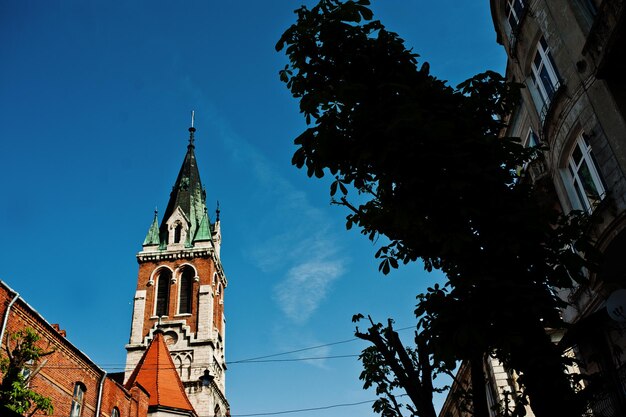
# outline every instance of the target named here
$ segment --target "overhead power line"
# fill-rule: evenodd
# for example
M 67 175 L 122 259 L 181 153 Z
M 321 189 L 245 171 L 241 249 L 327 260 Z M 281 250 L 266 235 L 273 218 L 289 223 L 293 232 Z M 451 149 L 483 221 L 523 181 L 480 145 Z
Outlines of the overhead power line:
M 359 354 L 336 355 L 326 356 L 318 356 L 298 358 L 272 359 L 278 356 L 282 356 L 321 348 L 355 341 L 361 339 L 355 338 L 334 342 L 288 351 L 272 354 L 233 361 L 227 361 L 227 365 L 239 364 L 262 363 L 295 362 L 318 360 L 350 358 L 359 356 Z M 101 364 L 100 366 L 110 371 L 126 371 L 126 364 L 113 363 Z M 45 369 L 83 369 L 90 368 L 87 366 L 59 365 L 46 365 Z M 206 368 L 213 365 L 206 363 L 196 363 L 189 367 L 185 367 L 185 369 Z M 415 328 L 415 326 L 402 327 L 404 328 L 395 329 L 397 332 Z
M 229 361 L 228 364 L 232 364 L 249 362 L 258 361 L 264 359 L 280 356 L 311 350 L 317 349 L 330 346 L 352 342 L 360 339 L 356 338 L 335 342 L 325 344 L 289 351 L 273 354 L 256 357 L 239 360 L 233 361 Z
M 257 361 L 263 359 L 286 355 L 311 350 L 317 349 L 325 347 L 330 346 L 352 342 L 360 339 L 356 337 L 350 339 L 313 346 L 290 351 L 250 358 L 233 361 L 228 361 L 227 364 L 233 364 L 249 362 Z M 394 330 L 398 331 L 397 332 L 415 328 L 415 326 L 408 326 Z
M 351 354 L 347 355 L 337 355 L 313 357 L 279 359 L 253 360 L 255 361 L 238 362 L 246 364 L 253 363 L 289 362 L 308 361 L 314 360 L 337 359 L 343 358 L 358 357 L 358 354 Z M 62 365 L 47 365 L 44 369 L 86 369 L 86 366 Z M 193 365 L 183 367 L 186 369 L 195 369 L 199 368 L 204 369 L 211 365 L 207 363 L 196 363 Z M 109 370 L 126 370 L 125 365 L 102 365 Z M 149 370 L 153 370 L 157 368 L 143 366 L 143 369 Z
M 351 403 L 343 403 L 324 406 L 307 408 L 290 410 L 270 412 L 261 413 L 239 414 L 231 414 L 231 417 L 252 417 L 267 416 L 287 414 L 323 410 L 342 407 L 349 407 L 368 403 L 372 403 L 375 399 L 369 400 Z
M 317 411 L 343 407 L 350 407 L 374 402 L 377 399 L 372 399 L 363 401 L 350 403 L 342 403 L 323 406 L 307 408 L 268 412 L 251 413 L 243 414 L 231 414 L 231 417 L 256 417 L 269 416 L 289 414 L 313 411 Z M 53 414 L 49 417 L 67 417 L 57 414 Z M 202 417 L 216 417 L 218 416 L 212 415 L 203 415 Z M 406 394 L 395 396 L 398 397 L 406 396 Z

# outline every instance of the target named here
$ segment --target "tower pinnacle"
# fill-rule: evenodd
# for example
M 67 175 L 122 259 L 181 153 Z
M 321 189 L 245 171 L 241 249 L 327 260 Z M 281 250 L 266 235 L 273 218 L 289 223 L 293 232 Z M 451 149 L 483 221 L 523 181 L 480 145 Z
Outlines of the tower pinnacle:
M 192 110 L 189 142 L 184 159 L 170 195 L 160 226 L 156 212 L 141 252 L 137 254 L 139 269 L 127 355 L 125 378 L 129 381 L 139 381 L 150 394 L 150 406 L 156 410 L 160 407 L 180 410 L 183 416 L 196 412 L 188 417 L 228 415 L 229 406 L 225 394 L 225 335 L 224 296 L 228 283 L 220 260 L 221 234 L 218 221 L 211 223 L 206 204 L 206 191 L 202 185 L 195 155 L 194 136 L 195 113 Z
M 191 113 L 191 126 L 189 129 L 190 134 L 189 141 L 189 147 L 194 147 L 194 133 L 196 130 L 194 127 L 195 111 L 192 110 Z

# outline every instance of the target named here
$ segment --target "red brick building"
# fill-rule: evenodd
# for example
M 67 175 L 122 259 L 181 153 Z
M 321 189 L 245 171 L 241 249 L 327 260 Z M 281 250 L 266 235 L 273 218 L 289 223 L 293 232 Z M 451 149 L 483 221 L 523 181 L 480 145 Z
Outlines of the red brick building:
M 0 280 L 0 308 L 2 355 L 6 352 L 6 335 L 31 327 L 42 339 L 38 342 L 46 351 L 54 350 L 37 363 L 28 387 L 37 393 L 51 398 L 55 416 L 81 417 L 199 417 L 229 415 L 229 406 L 225 396 L 225 324 L 223 302 L 227 282 L 220 260 L 221 235 L 218 210 L 215 223 L 211 223 L 207 212 L 205 191 L 201 184 L 194 152 L 194 129 L 192 125 L 187 151 L 160 226 L 156 214 L 143 244 L 143 250 L 137 254 L 139 269 L 127 356 L 126 373 L 109 375 L 66 339 L 65 332 L 50 324 L 7 285 Z
M 36 366 L 38 370 L 29 383 L 29 387 L 37 393 L 51 398 L 54 408 L 53 415 L 89 417 L 95 416 L 110 417 L 143 417 L 147 416 L 150 394 L 137 383 L 126 388 L 113 380 L 86 355 L 66 339 L 64 331 L 49 323 L 33 308 L 5 283 L 0 280 L 0 317 L 3 323 L 0 334 L 2 338 L 2 354 L 5 354 L 7 335 L 31 327 L 41 338 L 39 345 L 47 351 L 54 350 L 51 354 L 44 356 Z

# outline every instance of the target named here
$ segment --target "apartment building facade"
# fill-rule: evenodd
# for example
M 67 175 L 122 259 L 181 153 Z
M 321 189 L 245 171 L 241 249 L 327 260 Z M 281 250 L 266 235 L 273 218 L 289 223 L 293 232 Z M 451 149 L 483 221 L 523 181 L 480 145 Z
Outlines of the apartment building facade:
M 491 0 L 490 5 L 498 42 L 504 47 L 507 55 L 506 75 L 509 80 L 523 84 L 522 100 L 509 118 L 506 136 L 520 137 L 524 146 L 540 146 L 543 150 L 540 156 L 523 168 L 523 180 L 533 182 L 553 196 L 555 206 L 565 213 L 575 210 L 586 211 L 594 221 L 590 234 L 602 255 L 600 268 L 589 272 L 588 281 L 560 294 L 570 305 L 562 313 L 568 328 L 554 333 L 555 343 L 561 343 L 566 354 L 577 358 L 579 366 L 576 372 L 595 375 L 602 385 L 590 403 L 589 415 L 610 417 L 626 415 L 626 326 L 618 310 L 625 307 L 626 264 L 623 260 L 626 250 L 626 89 L 623 53 L 625 35 L 624 0 Z M 488 378 L 488 400 L 494 417 L 501 406 L 512 398 L 507 394 L 516 390 L 515 374 L 490 357 L 485 362 L 485 373 Z M 444 417 L 458 417 L 469 415 L 457 396 L 449 395 L 440 414 Z M 468 378 L 459 375 L 456 390 L 467 384 Z

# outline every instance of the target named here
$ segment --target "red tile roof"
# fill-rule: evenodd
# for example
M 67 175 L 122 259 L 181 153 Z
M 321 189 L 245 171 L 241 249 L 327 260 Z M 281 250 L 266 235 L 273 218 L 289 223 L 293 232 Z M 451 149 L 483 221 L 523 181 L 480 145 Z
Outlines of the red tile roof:
M 129 389 L 136 383 L 140 384 L 150 395 L 149 406 L 159 406 L 190 411 L 195 412 L 185 393 L 184 387 L 176 369 L 164 340 L 162 332 L 158 331 L 154 333 L 154 338 L 139 362 L 126 384 L 126 388 Z

